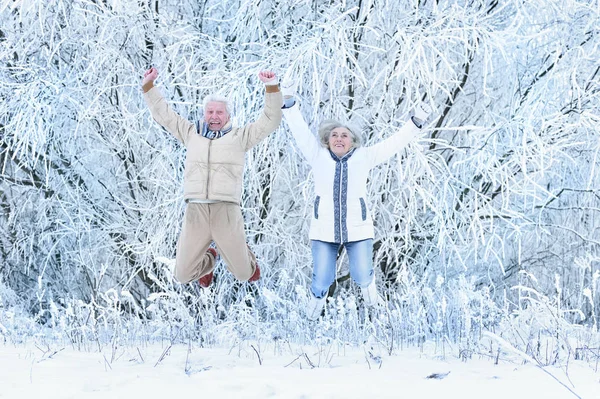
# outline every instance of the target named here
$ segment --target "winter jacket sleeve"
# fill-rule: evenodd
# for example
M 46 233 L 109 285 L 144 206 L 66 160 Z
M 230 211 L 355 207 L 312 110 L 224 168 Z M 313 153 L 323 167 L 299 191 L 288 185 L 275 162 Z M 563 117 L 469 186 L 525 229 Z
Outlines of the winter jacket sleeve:
M 318 154 L 323 148 L 316 137 L 311 132 L 299 109 L 297 103 L 293 106 L 283 110 L 283 113 L 285 120 L 288 125 L 297 145 L 305 159 L 312 165 Z
M 150 110 L 151 114 L 155 121 L 176 137 L 180 141 L 185 145 L 187 142 L 191 134 L 195 134 L 196 128 L 194 124 L 177 114 L 170 106 L 160 92 L 158 88 L 152 87 L 151 89 L 144 93 L 144 99 Z
M 254 122 L 246 126 L 242 140 L 245 151 L 247 151 L 277 129 L 281 122 L 282 116 L 281 106 L 283 101 L 281 92 L 278 85 L 271 85 L 267 84 L 265 87 L 265 106 L 259 118 Z
M 420 130 L 412 121 L 406 123 L 392 136 L 372 146 L 366 147 L 365 148 L 370 165 L 369 164 L 369 169 L 387 160 L 405 147 L 413 140 L 419 136 Z

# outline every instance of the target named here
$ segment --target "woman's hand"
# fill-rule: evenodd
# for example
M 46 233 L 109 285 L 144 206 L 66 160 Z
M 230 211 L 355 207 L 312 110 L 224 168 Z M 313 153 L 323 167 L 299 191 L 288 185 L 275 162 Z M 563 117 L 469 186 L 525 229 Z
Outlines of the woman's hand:
M 432 111 L 432 108 L 427 104 L 422 102 L 416 105 L 414 112 L 414 117 L 424 123 L 428 118 Z

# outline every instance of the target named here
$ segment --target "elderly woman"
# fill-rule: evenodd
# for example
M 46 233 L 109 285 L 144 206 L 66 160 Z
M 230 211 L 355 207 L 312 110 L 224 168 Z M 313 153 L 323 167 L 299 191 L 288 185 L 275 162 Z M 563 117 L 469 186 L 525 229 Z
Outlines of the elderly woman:
M 372 256 L 374 231 L 372 218 L 368 208 L 366 188 L 369 171 L 375 166 L 387 160 L 418 136 L 420 129 L 430 112 L 430 108 L 422 103 L 416 110 L 411 122 L 407 123 L 392 136 L 372 146 L 362 147 L 356 131 L 348 125 L 332 120 L 322 122 L 318 131 L 318 139 L 312 134 L 299 109 L 291 97 L 284 100 L 283 115 L 302 154 L 314 171 L 315 199 L 309 236 L 311 243 L 313 259 L 313 273 L 311 287 L 311 297 L 306 313 L 309 319 L 314 320 L 319 317 L 325 304 L 328 290 L 335 278 L 337 254 L 340 246 L 345 247 L 348 255 L 351 278 L 360 286 L 364 301 L 367 306 L 376 305 L 379 301 L 374 275 Z M 293 90 L 284 88 L 284 95 L 293 96 Z

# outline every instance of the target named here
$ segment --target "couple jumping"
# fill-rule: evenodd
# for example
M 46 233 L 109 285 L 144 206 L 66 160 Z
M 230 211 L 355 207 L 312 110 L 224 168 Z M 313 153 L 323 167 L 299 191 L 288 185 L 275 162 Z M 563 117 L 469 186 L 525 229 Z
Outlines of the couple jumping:
M 366 184 L 370 169 L 388 159 L 417 137 L 430 112 L 430 108 L 424 104 L 417 107 L 411 120 L 390 137 L 372 146 L 362 148 L 358 134 L 352 127 L 333 120 L 324 121 L 319 127 L 318 138 L 313 135 L 303 118 L 294 98 L 294 87 L 287 87 L 285 103 L 276 74 L 270 71 L 261 71 L 258 76 L 265 85 L 265 107 L 256 121 L 241 127 L 231 125 L 231 106 L 226 98 L 211 94 L 203 100 L 203 121 L 193 123 L 178 115 L 168 104 L 154 84 L 159 74 L 154 67 L 144 73 L 142 84 L 145 100 L 154 119 L 181 142 L 187 149 L 184 176 L 184 197 L 186 207 L 183 224 L 176 249 L 175 278 L 182 283 L 198 280 L 202 288 L 210 285 L 218 254 L 222 257 L 229 270 L 238 280 L 254 282 L 260 278 L 260 270 L 254 254 L 247 245 L 240 203 L 245 157 L 247 151 L 278 128 L 283 115 L 302 154 L 314 171 L 315 200 L 309 236 L 313 255 L 313 271 L 310 300 L 306 312 L 307 317 L 312 320 L 318 318 L 325 304 L 328 290 L 335 278 L 337 256 L 340 246 L 345 247 L 348 255 L 351 276 L 360 287 L 366 306 L 373 306 L 379 302 L 374 276 L 372 256 L 374 232 L 372 218 L 367 206 Z M 211 242 L 215 242 L 216 250 L 210 247 Z

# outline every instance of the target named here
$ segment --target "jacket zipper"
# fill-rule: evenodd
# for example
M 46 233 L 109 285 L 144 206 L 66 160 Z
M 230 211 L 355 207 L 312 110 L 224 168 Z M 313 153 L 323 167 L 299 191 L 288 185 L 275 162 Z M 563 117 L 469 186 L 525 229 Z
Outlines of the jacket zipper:
M 343 229 L 342 228 L 342 192 L 343 170 L 343 164 L 340 160 L 340 171 L 339 192 L 339 229 L 340 241 L 343 242 L 344 240 L 342 233 Z
M 210 153 L 212 142 L 212 140 L 209 141 L 207 160 L 207 178 L 205 199 L 208 199 L 209 186 L 210 180 L 210 172 L 211 174 L 210 165 Z

